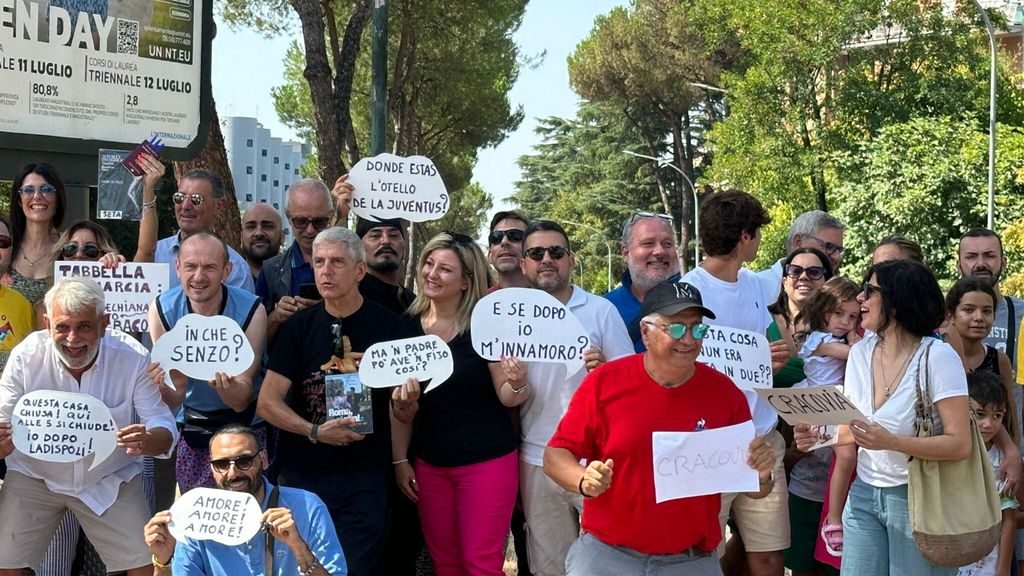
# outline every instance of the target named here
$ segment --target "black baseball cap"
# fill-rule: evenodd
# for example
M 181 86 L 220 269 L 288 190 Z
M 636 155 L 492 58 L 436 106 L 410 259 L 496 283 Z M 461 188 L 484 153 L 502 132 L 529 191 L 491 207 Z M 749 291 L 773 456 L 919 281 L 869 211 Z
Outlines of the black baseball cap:
M 405 237 L 405 231 L 403 219 L 388 219 L 379 221 L 374 221 L 362 218 L 359 218 L 356 226 L 356 233 L 361 239 L 370 231 L 375 228 L 382 227 L 389 227 L 397 229 Z
M 658 314 L 669 316 L 690 308 L 698 308 L 704 316 L 710 319 L 716 319 L 715 314 L 703 305 L 701 294 L 697 288 L 688 283 L 680 281 L 665 281 L 648 290 L 644 298 L 641 310 L 641 317 L 653 314 Z

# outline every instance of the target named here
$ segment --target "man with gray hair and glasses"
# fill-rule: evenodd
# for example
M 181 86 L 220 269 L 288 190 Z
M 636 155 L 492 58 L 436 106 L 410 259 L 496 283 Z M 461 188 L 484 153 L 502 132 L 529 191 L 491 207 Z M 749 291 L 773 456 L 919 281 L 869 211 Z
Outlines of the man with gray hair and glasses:
M 625 323 L 636 352 L 642 352 L 646 349 L 640 333 L 640 316 L 641 304 L 647 291 L 665 280 L 679 280 L 680 270 L 672 216 L 645 211 L 636 211 L 628 218 L 623 227 L 621 243 L 621 254 L 627 266 L 627 270 L 620 279 L 622 285 L 604 296 L 613 304 Z
M 838 275 L 838 270 L 845 252 L 843 245 L 844 225 L 841 221 L 826 212 L 819 210 L 812 210 L 801 214 L 795 218 L 789 230 L 785 248 L 787 253 L 770 267 L 758 273 L 764 284 L 766 292 L 772 301 L 779 296 L 783 274 L 782 263 L 786 255 L 796 249 L 806 247 L 819 249 L 830 258 L 833 271 Z
M 142 532 L 150 514 L 142 486 L 142 455 L 167 458 L 177 436 L 175 421 L 148 372 L 149 358 L 144 348 L 124 333 L 109 329 L 103 292 L 93 279 L 75 277 L 60 280 L 45 294 L 45 329 L 30 334 L 13 350 L 0 381 L 0 458 L 5 458 L 9 469 L 0 494 L 0 575 L 20 575 L 23 569 L 38 566 L 65 511 L 72 511 L 109 571 L 136 576 L 153 573 Z M 23 395 L 44 390 L 85 393 L 108 407 L 115 424 L 116 448 L 101 462 L 96 455 L 71 462 L 50 462 L 21 452 L 13 443 L 12 419 L 17 402 Z

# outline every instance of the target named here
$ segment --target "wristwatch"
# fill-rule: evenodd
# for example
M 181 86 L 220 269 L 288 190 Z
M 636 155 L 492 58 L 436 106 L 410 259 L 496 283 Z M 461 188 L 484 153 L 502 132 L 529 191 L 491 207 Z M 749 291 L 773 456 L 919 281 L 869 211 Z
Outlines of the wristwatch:
M 307 437 L 310 443 L 314 444 L 318 444 L 318 424 L 313 423 L 311 427 L 310 431 Z

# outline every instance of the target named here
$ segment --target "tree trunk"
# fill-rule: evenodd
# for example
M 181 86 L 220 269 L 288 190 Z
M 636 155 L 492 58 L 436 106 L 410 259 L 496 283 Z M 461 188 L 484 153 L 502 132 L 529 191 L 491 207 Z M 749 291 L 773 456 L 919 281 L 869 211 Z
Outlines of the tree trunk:
M 240 213 L 236 197 L 234 183 L 227 159 L 225 146 L 215 102 L 212 106 L 210 132 L 204 147 L 197 157 L 192 160 L 173 163 L 176 180 L 180 181 L 188 171 L 198 168 L 208 169 L 223 178 L 225 193 L 223 203 L 218 213 L 214 231 L 229 245 L 238 250 L 240 249 Z
M 673 146 L 674 165 L 680 172 L 680 218 L 678 223 L 679 233 L 679 238 L 677 247 L 680 270 L 685 273 L 688 269 L 687 257 L 688 245 L 692 232 L 690 224 L 694 209 L 691 192 L 689 185 L 685 180 L 689 177 L 692 182 L 692 161 L 687 157 L 689 125 L 683 126 L 688 116 L 681 118 L 673 115 L 666 118 L 670 124 Z M 685 127 L 687 134 L 685 140 L 683 132 Z
M 372 0 L 362 0 L 355 8 L 346 27 L 341 47 L 340 59 L 335 60 L 335 72 L 333 84 L 339 124 L 338 139 L 345 138 L 347 155 L 350 165 L 354 165 L 360 159 L 361 155 L 352 125 L 351 112 L 351 95 L 354 79 L 354 72 L 363 32 L 370 17 L 372 8 Z M 335 178 L 345 171 L 339 158 L 338 163 L 339 173 L 324 181 L 333 183 Z M 321 156 L 321 172 L 323 172 L 323 161 Z

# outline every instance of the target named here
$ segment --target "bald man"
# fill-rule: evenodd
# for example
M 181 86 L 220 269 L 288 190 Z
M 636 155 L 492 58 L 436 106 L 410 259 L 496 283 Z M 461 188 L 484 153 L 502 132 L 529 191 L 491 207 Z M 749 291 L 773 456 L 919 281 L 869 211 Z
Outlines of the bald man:
M 255 283 L 259 276 L 264 261 L 275 256 L 280 252 L 282 237 L 282 223 L 280 214 L 267 203 L 260 202 L 255 204 L 246 210 L 242 217 L 241 247 L 242 253 L 248 264 Z

